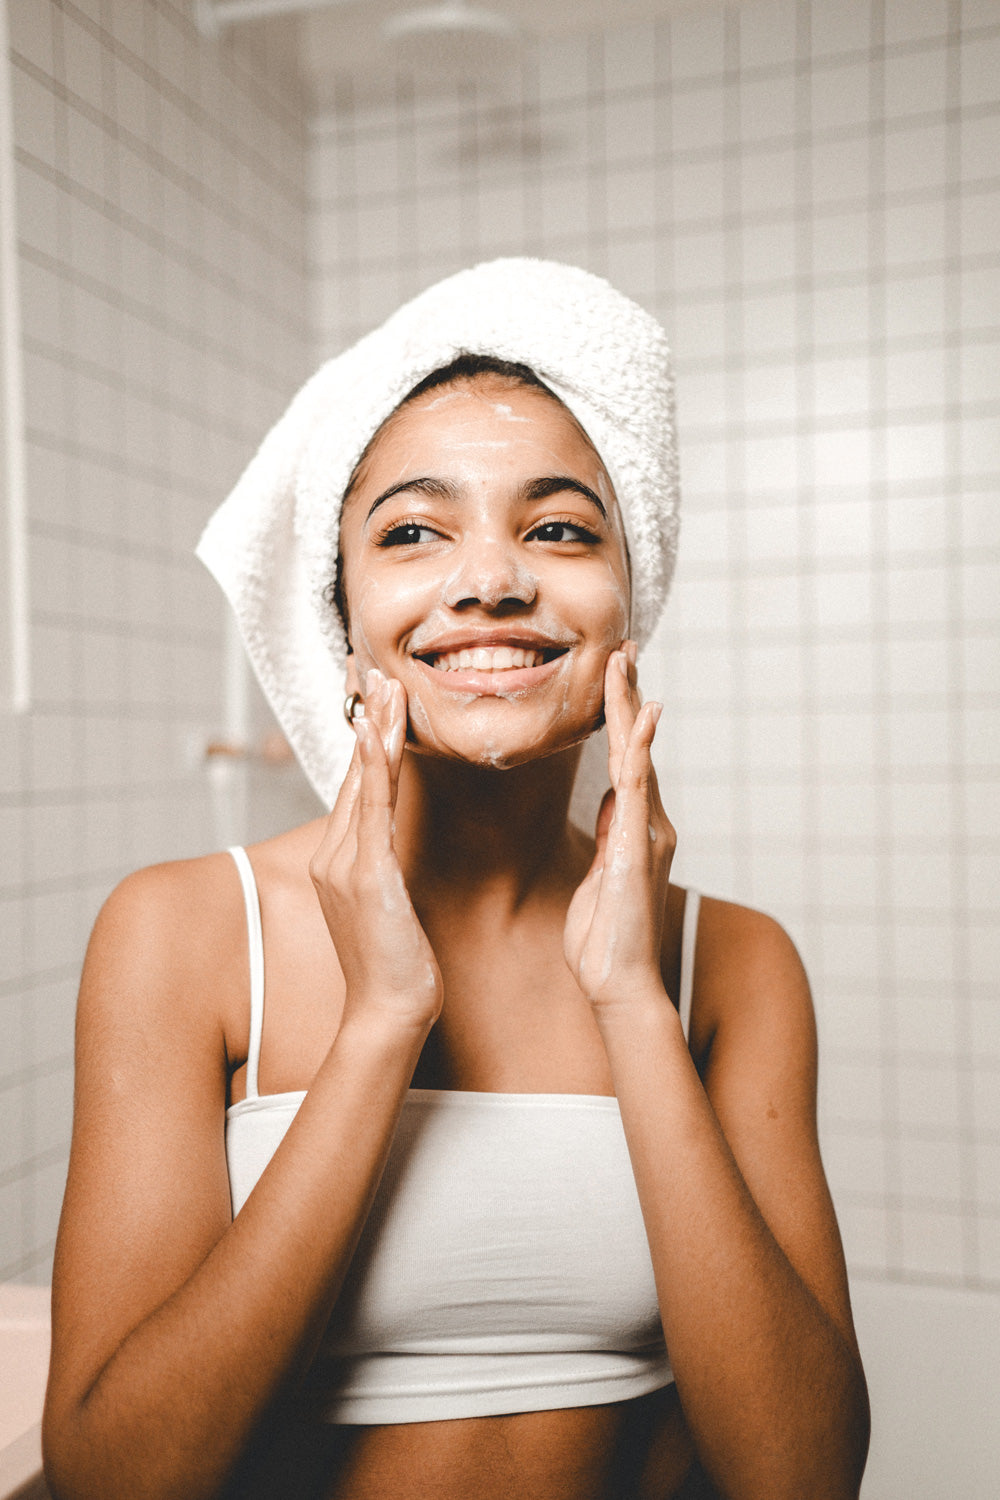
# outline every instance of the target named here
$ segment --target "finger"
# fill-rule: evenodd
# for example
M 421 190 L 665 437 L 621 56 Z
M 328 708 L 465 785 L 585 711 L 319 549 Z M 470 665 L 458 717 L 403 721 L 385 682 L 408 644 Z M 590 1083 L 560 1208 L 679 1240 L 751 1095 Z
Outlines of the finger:
M 652 699 L 638 710 L 622 758 L 622 764 L 618 779 L 619 797 L 641 789 L 644 794 L 652 774 L 651 744 L 663 706 Z
M 382 739 L 373 717 L 367 717 L 357 725 L 357 734 L 362 766 L 362 770 L 358 802 L 360 816 L 363 821 L 366 813 L 376 814 L 374 822 L 378 821 L 378 815 L 391 810 L 391 782 L 388 759 Z
M 374 723 L 368 721 L 364 728 L 359 728 L 358 737 L 362 760 L 362 775 L 359 794 L 342 848 L 342 856 L 350 856 L 350 862 L 357 868 L 366 868 L 370 874 L 383 868 L 386 857 L 392 855 L 393 813 L 390 775 L 384 748 Z
M 613 787 L 618 785 L 622 762 L 634 723 L 637 707 L 633 704 L 630 685 L 628 679 L 629 664 L 625 651 L 615 651 L 609 658 L 605 673 L 605 715 L 609 745 L 609 776 Z
M 649 793 L 650 806 L 655 819 L 667 824 L 668 820 L 659 789 L 658 775 L 655 764 L 650 756 Z
M 652 771 L 651 748 L 655 735 L 657 725 L 662 714 L 663 704 L 656 700 L 650 700 L 638 709 L 626 749 L 625 756 L 629 770 L 634 771 L 638 768 L 642 768 L 644 782 L 649 780 Z
M 662 705 L 652 700 L 639 709 L 622 761 L 617 789 L 618 793 L 615 822 L 615 832 L 628 835 L 642 828 L 648 828 L 653 811 L 651 788 L 654 775 L 650 751 Z
M 407 714 L 407 701 L 405 688 L 400 681 L 393 679 L 388 682 L 389 692 L 387 707 L 387 731 L 384 738 L 389 765 L 394 805 L 398 786 L 398 782 L 406 740 Z
M 624 649 L 628 663 L 626 675 L 629 691 L 629 700 L 635 715 L 643 705 L 643 695 L 638 685 L 637 652 L 637 643 L 633 640 L 627 640 L 624 645 Z
M 608 789 L 601 802 L 596 825 L 595 842 L 595 854 L 591 869 L 598 869 L 603 868 L 609 832 L 614 818 L 616 795 L 614 789 Z
M 343 857 L 346 844 L 351 846 L 351 862 L 358 845 L 363 786 L 365 782 L 365 766 L 371 758 L 364 749 L 371 741 L 365 738 L 369 732 L 363 725 L 375 726 L 374 738 L 381 744 L 379 722 L 384 716 L 385 680 L 380 672 L 373 670 L 366 674 L 365 689 L 365 714 L 350 721 L 356 737 L 353 755 L 333 808 L 325 824 L 323 836 L 309 865 L 315 877 L 320 878 L 331 868 L 338 856 Z M 371 772 L 368 776 L 368 798 L 372 798 Z M 368 830 L 372 832 L 373 820 L 368 819 Z
M 669 871 L 677 841 L 677 833 L 664 808 L 659 792 L 656 771 L 652 761 L 651 748 L 663 706 L 654 700 L 641 709 L 623 769 L 621 794 L 630 822 L 629 838 L 642 839 L 642 820 L 650 846 L 655 846 L 655 858 L 665 872 Z
M 637 685 L 636 674 L 636 643 L 631 641 L 625 644 L 630 666 L 630 681 L 632 688 L 632 698 L 636 712 L 636 726 L 643 706 L 651 710 L 652 716 L 651 724 L 639 729 L 633 726 L 633 735 L 638 734 L 642 742 L 647 742 L 649 757 L 647 786 L 651 810 L 657 814 L 666 822 L 666 817 L 659 793 L 657 772 L 652 760 L 651 747 L 662 712 L 663 704 L 655 700 L 650 700 L 649 704 L 645 705 Z
M 325 822 L 322 837 L 311 862 L 318 869 L 325 869 L 335 850 L 339 848 L 350 825 L 358 802 L 362 772 L 360 748 L 356 741 L 350 763 L 333 806 Z
M 385 741 L 385 722 L 388 699 L 388 681 L 379 669 L 373 668 L 368 670 L 365 676 L 365 719 L 374 724 L 384 745 Z
M 641 706 L 641 696 L 638 691 L 637 682 L 637 642 L 632 639 L 628 639 L 623 642 L 622 649 L 626 657 L 628 665 L 627 677 L 636 707 Z
M 406 693 L 402 683 L 395 679 L 388 679 L 377 669 L 371 669 L 366 675 L 366 704 L 369 717 L 377 729 L 384 748 L 389 768 L 392 801 L 394 806 L 406 734 Z

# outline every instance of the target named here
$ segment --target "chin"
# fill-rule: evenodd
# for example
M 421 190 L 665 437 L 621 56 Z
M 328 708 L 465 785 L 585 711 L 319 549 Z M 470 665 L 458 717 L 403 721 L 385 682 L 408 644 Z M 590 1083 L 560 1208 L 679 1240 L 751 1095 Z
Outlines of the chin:
M 433 726 L 428 725 L 427 730 L 417 731 L 411 721 L 407 739 L 408 749 L 419 755 L 459 762 L 484 769 L 507 770 L 546 760 L 579 747 L 604 725 L 603 703 L 599 710 L 575 725 L 568 722 L 548 726 L 550 732 L 528 738 L 507 732 L 466 734 L 452 736 L 427 733 Z

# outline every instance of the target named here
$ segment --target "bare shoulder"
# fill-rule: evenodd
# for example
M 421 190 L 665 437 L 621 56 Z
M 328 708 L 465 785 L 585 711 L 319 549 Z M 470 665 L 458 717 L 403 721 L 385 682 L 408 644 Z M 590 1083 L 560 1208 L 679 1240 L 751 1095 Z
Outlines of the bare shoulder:
M 807 976 L 796 946 L 784 927 L 769 914 L 734 903 L 704 896 L 699 915 L 695 975 L 695 999 L 692 1017 L 694 1051 L 706 1060 L 711 1055 L 715 1071 L 737 1053 L 768 1052 L 797 1066 L 807 1086 L 811 1086 L 815 1065 L 815 1020 Z
M 177 1036 L 191 1028 L 204 1029 L 222 1039 L 248 985 L 244 905 L 235 865 L 228 853 L 153 865 L 130 874 L 111 892 L 98 915 L 87 951 L 80 994 L 78 1027 L 84 1040 L 88 1030 L 104 1022 L 129 1029 L 160 1020 Z
M 203 929 L 210 928 L 218 910 L 238 905 L 238 888 L 234 863 L 229 854 L 221 852 L 195 858 L 167 862 L 142 868 L 126 876 L 112 891 L 103 905 L 94 932 L 113 937 L 121 934 L 123 928 L 134 929 L 139 926 L 146 938 L 169 941 L 171 933 L 183 923 L 194 937 Z
M 805 972 L 795 944 L 783 926 L 773 917 L 759 910 L 705 895 L 701 901 L 698 926 L 698 955 L 705 979 L 725 983 L 737 978 L 744 984 L 757 984 L 768 981 L 805 983 Z
M 211 957 L 221 933 L 243 921 L 243 901 L 234 861 L 228 853 L 216 853 L 200 857 L 153 865 L 129 874 L 113 889 L 98 914 L 92 941 L 103 947 L 124 945 L 151 960 L 167 954 L 185 966 Z
M 222 1039 L 232 1065 L 245 1047 L 249 1017 L 249 960 L 245 901 L 236 865 L 228 851 L 153 865 L 129 874 L 110 894 L 98 915 L 88 949 L 79 1009 L 84 1028 L 95 1013 L 115 1014 L 123 1009 L 122 1021 L 161 1018 L 176 1037 L 182 1027 Z M 317 824 L 308 824 L 248 848 L 260 896 L 266 902 L 277 894 L 285 901 L 281 911 L 283 926 L 289 909 L 294 917 L 312 894 L 308 876 L 308 856 L 319 839 Z

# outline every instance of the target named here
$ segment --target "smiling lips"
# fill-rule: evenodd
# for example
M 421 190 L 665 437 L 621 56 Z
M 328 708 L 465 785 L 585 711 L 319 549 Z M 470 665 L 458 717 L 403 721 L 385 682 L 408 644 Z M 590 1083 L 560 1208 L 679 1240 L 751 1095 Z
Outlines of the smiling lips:
M 441 686 L 475 694 L 494 695 L 498 693 L 521 692 L 542 684 L 558 669 L 558 664 L 569 652 L 569 644 L 545 639 L 526 640 L 522 639 L 442 641 L 439 648 L 414 652 L 415 659 L 422 667 L 433 672 Z
M 447 672 L 467 670 L 496 672 L 536 667 L 562 651 L 550 651 L 504 646 L 479 646 L 445 652 L 424 658 L 435 670 Z

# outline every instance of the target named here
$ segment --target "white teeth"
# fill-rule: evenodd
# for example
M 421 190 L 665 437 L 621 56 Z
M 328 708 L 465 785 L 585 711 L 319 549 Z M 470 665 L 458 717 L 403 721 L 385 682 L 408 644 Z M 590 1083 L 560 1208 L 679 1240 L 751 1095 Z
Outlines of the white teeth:
M 543 653 L 534 650 L 502 646 L 498 647 L 480 647 L 444 653 L 431 658 L 431 664 L 436 670 L 447 671 L 476 670 L 485 671 L 502 671 L 539 665 L 543 660 Z

